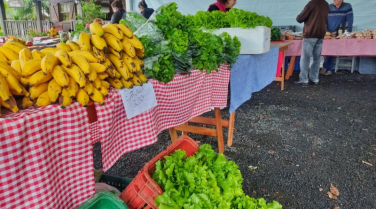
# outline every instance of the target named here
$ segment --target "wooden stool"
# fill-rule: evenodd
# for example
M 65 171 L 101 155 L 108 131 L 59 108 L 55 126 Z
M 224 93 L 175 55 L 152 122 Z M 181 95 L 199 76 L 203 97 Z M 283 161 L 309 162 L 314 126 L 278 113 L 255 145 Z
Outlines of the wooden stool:
M 179 126 L 174 127 L 169 129 L 170 135 L 173 143 L 178 138 L 177 131 L 182 131 L 182 135 L 187 135 L 187 133 L 193 133 L 210 136 L 217 137 L 219 153 L 223 153 L 224 149 L 223 132 L 222 127 L 228 128 L 228 138 L 227 142 L 228 146 L 232 146 L 233 138 L 233 133 L 235 117 L 235 111 L 230 114 L 229 120 L 221 119 L 221 112 L 220 108 L 214 108 L 215 118 L 208 117 L 198 116 Z M 188 122 L 200 124 L 211 125 L 215 126 L 215 128 L 209 128 L 190 125 L 189 126 Z

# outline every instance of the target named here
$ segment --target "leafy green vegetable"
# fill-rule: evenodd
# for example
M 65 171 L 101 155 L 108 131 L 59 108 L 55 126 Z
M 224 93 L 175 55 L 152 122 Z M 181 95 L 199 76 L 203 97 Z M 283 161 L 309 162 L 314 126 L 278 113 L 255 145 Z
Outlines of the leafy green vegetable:
M 118 22 L 121 24 L 123 24 L 131 28 L 132 31 L 134 32 L 143 24 L 147 22 L 147 19 L 138 13 L 130 11 L 126 13 L 126 19 L 122 19 Z
M 171 53 L 166 53 L 159 56 L 156 61 L 149 65 L 146 65 L 146 60 L 144 70 L 146 74 L 148 77 L 152 77 L 159 81 L 166 83 L 167 83 L 172 80 L 174 75 L 175 75 L 175 70 L 172 63 L 172 57 Z
M 280 28 L 272 28 L 271 31 L 271 40 L 274 41 L 280 41 L 282 36 L 282 34 Z
M 228 160 L 221 154 L 216 154 L 210 145 L 205 144 L 199 147 L 199 151 L 187 158 L 185 151 L 177 150 L 169 156 L 165 156 L 165 160 L 156 162 L 156 169 L 152 176 L 155 182 L 159 184 L 164 192 L 155 198 L 155 203 L 158 208 L 164 208 L 169 209 L 182 208 L 187 209 L 210 208 L 231 209 L 229 208 L 250 209 L 282 209 L 282 207 L 278 202 L 266 203 L 265 199 L 261 198 L 257 199 L 245 195 L 242 188 L 243 179 L 237 165 L 233 162 Z

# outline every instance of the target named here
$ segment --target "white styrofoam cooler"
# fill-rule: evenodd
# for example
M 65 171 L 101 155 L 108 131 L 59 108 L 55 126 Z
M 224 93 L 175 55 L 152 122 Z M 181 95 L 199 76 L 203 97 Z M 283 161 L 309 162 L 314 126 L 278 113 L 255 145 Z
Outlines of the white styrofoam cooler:
M 221 28 L 213 31 L 214 34 L 218 35 L 224 32 L 227 32 L 230 36 L 234 37 L 235 36 L 238 38 L 241 43 L 240 54 L 260 54 L 268 52 L 270 49 L 270 43 L 271 29 L 268 27 L 262 26 L 258 26 L 255 28 L 250 29 L 236 28 Z

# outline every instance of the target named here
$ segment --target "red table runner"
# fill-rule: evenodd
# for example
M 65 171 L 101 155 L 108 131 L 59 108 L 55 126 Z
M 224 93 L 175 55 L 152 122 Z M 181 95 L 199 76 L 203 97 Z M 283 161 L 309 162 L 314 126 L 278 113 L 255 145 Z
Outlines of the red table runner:
M 92 149 L 92 145 L 87 113 L 85 108 L 80 107 L 78 103 L 74 103 L 67 108 L 63 109 L 56 105 L 51 105 L 37 109 L 31 108 L 23 110 L 17 113 L 3 113 L 3 118 L 0 119 L 0 208 L 76 208 L 94 194 L 93 158 Z
M 175 75 L 173 81 L 166 84 L 151 80 L 155 91 L 158 105 L 154 108 L 142 114 L 130 119 L 127 119 L 120 95 L 117 90 L 110 91 L 110 95 L 105 101 L 104 107 L 96 103 L 97 119 L 97 126 L 101 144 L 103 170 L 108 170 L 123 154 L 149 145 L 157 141 L 157 135 L 163 130 L 180 125 L 195 117 L 211 110 L 212 107 L 218 107 L 222 108 L 227 106 L 227 97 L 230 72 L 227 65 L 223 65 L 219 68 L 219 72 L 213 72 L 208 75 L 197 70 L 192 71 L 191 75 Z M 98 139 L 93 140 L 98 142 Z

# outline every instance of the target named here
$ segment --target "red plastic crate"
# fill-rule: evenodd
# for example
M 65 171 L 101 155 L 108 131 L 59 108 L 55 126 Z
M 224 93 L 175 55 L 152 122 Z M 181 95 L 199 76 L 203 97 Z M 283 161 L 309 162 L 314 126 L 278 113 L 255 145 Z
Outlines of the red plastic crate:
M 198 151 L 199 146 L 194 140 L 187 136 L 182 136 L 163 151 L 147 163 L 128 186 L 122 193 L 120 197 L 127 205 L 131 209 L 152 208 L 156 209 L 157 208 L 154 203 L 154 199 L 163 192 L 156 182 L 150 176 L 155 170 L 155 163 L 159 160 L 164 159 L 164 156 L 167 156 L 174 152 L 175 150 L 180 149 L 185 151 L 188 157 L 192 155 Z

